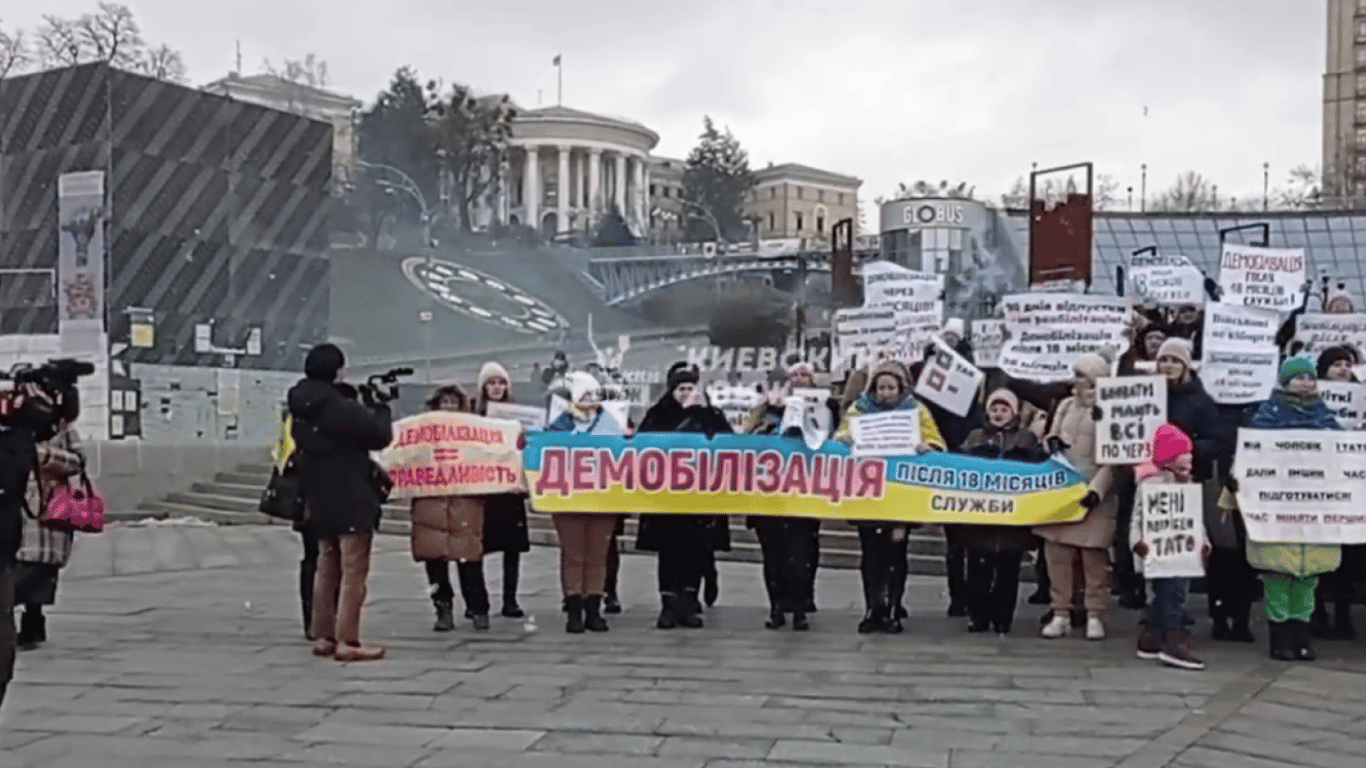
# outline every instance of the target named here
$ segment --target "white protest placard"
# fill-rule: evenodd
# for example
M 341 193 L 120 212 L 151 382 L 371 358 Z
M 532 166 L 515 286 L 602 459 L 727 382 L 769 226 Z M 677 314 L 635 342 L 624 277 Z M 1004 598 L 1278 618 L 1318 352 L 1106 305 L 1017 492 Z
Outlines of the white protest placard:
M 1163 376 L 1135 376 L 1118 378 L 1103 378 L 1097 381 L 1097 404 L 1102 413 L 1102 418 L 1096 422 L 1096 456 L 1098 464 L 1138 464 L 1150 458 L 1152 437 L 1157 428 L 1167 420 L 1167 379 Z
M 1366 385 L 1358 383 L 1321 380 L 1318 383 L 1318 390 L 1327 407 L 1332 410 L 1339 424 L 1346 430 L 1360 430 L 1366 417 Z
M 1044 382 L 1071 379 L 1073 362 L 1080 354 L 1108 350 L 1118 357 L 1129 345 L 1128 305 L 1126 299 L 1108 296 L 1032 293 L 1006 296 L 1002 301 L 1007 334 L 1007 339 L 1002 349 L 999 367 L 1012 377 Z
M 1148 546 L 1142 563 L 1143 575 L 1146 579 L 1164 578 L 1196 578 L 1204 576 L 1202 551 L 1206 543 L 1203 515 L 1203 488 L 1197 484 L 1168 484 L 1148 483 L 1138 485 L 1135 495 L 1135 514 L 1138 523 L 1140 539 Z
M 864 307 L 890 306 L 899 310 L 914 312 L 928 311 L 935 302 L 940 301 L 943 293 L 944 277 L 940 274 L 914 271 L 887 261 L 866 262 L 862 267 L 862 278 L 864 290 Z
M 800 430 L 804 441 L 810 450 L 816 450 L 829 438 L 833 425 L 830 410 L 826 405 L 829 394 L 824 390 L 812 388 L 794 388 L 785 401 L 783 416 L 779 428 L 779 434 L 784 434 L 793 427 Z
M 1206 390 L 1216 402 L 1224 404 L 1241 404 L 1267 399 L 1276 384 L 1279 360 L 1275 338 L 1280 322 L 1276 312 L 1260 308 L 1211 302 L 1206 308 L 1203 341 L 1203 357 L 1200 375 Z
M 1130 255 L 1126 259 L 1130 268 L 1135 268 L 1155 266 L 1178 266 L 1195 267 L 1190 258 L 1182 254 L 1172 254 L 1153 251 L 1145 251 L 1140 253 Z
M 1005 320 L 986 319 L 971 321 L 970 340 L 975 361 L 980 368 L 993 368 L 998 366 L 1005 337 Z
M 1304 248 L 1273 248 L 1244 245 L 1225 242 L 1222 247 L 1219 283 L 1222 290 L 1222 299 L 1225 303 L 1264 307 L 1286 312 L 1298 308 L 1303 304 L 1307 265 Z
M 879 456 L 902 455 L 914 453 L 921 442 L 919 407 L 857 416 L 851 420 L 851 432 L 854 454 L 858 456 Z
M 1301 353 L 1316 357 L 1329 347 L 1346 346 L 1355 350 L 1362 360 L 1362 353 L 1366 352 L 1366 314 L 1313 314 L 1305 313 L 1296 318 L 1296 339 L 1306 345 Z
M 1366 544 L 1366 433 L 1334 430 L 1263 430 L 1239 429 L 1234 475 L 1238 482 L 1237 500 L 1250 540 L 1261 542 Z
M 961 417 L 966 416 L 972 407 L 977 392 L 985 377 L 982 371 L 974 366 L 939 339 L 933 343 L 934 353 L 925 362 L 915 389 L 916 394 Z
M 847 361 L 853 358 L 856 366 L 875 363 L 879 350 L 886 350 L 894 360 L 916 361 L 923 357 L 924 350 L 937 333 L 942 323 L 943 303 L 936 300 L 928 309 L 918 312 L 895 309 L 890 306 L 868 307 L 836 310 L 832 326 L 838 360 Z
M 504 419 L 519 422 L 526 431 L 542 430 L 546 427 L 547 409 L 542 407 L 501 402 L 488 402 L 487 407 L 487 417 L 492 418 Z
M 1149 299 L 1159 304 L 1170 305 L 1203 304 L 1205 300 L 1204 277 L 1200 270 L 1190 265 L 1156 265 L 1130 267 L 1129 278 L 1135 298 Z

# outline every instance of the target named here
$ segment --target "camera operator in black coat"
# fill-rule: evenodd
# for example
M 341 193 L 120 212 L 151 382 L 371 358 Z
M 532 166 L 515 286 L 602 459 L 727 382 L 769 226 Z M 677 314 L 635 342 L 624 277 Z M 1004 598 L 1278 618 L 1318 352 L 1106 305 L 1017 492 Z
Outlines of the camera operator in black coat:
M 319 559 L 314 587 L 312 632 L 315 654 L 343 661 L 363 661 L 383 658 L 384 648 L 360 643 L 360 613 L 365 600 L 373 536 L 380 518 L 383 495 L 369 452 L 383 449 L 392 441 L 392 417 L 388 405 L 369 398 L 364 406 L 353 397 L 354 390 L 338 381 L 346 360 L 340 348 L 324 343 L 310 350 L 305 363 L 306 378 L 289 390 L 287 401 L 293 421 L 292 432 L 300 457 L 301 484 L 306 501 L 307 518 L 319 543 Z

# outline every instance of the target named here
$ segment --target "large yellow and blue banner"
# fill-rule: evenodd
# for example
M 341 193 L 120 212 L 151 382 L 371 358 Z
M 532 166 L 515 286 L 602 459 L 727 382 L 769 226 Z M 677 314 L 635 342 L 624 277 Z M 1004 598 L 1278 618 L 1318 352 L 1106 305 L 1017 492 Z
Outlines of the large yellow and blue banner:
M 541 512 L 748 514 L 832 519 L 941 523 L 1036 525 L 1080 520 L 1086 513 L 1078 502 L 1086 494 L 1086 481 L 1073 467 L 1055 459 L 1035 464 L 934 452 L 921 455 L 867 457 L 854 455 L 846 444 L 830 441 L 812 451 L 801 441 L 777 437 L 745 435 L 639 434 L 632 438 L 548 432 L 528 434 L 524 463 L 533 510 Z

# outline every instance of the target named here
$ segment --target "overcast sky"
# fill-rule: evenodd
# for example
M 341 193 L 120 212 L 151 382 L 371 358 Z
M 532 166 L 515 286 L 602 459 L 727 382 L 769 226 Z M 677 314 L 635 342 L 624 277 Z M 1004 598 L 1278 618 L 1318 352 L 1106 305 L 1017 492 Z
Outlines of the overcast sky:
M 683 157 L 694 143 L 704 114 L 731 128 L 750 153 L 752 166 L 794 161 L 860 177 L 864 202 L 893 193 L 899 181 L 968 181 L 994 200 L 1036 161 L 1043 167 L 1089 160 L 1138 194 L 1140 164 L 1147 162 L 1150 196 L 1190 168 L 1211 177 L 1223 195 L 1261 195 L 1263 161 L 1270 161 L 1273 188 L 1298 164 L 1320 165 L 1326 0 L 998 0 L 989 3 L 952 0 L 516 0 L 389 0 L 385 3 L 326 0 L 129 1 L 147 39 L 182 49 L 196 85 L 222 77 L 234 66 L 235 42 L 240 40 L 245 72 L 259 71 L 262 61 L 317 55 L 329 64 L 333 87 L 370 103 L 398 66 L 412 64 L 423 75 L 509 93 L 525 108 L 556 102 L 554 56 L 563 53 L 565 105 L 633 118 L 661 134 L 656 154 Z M 71 16 L 95 8 L 95 0 L 3 1 L 5 27 L 36 25 L 40 12 Z

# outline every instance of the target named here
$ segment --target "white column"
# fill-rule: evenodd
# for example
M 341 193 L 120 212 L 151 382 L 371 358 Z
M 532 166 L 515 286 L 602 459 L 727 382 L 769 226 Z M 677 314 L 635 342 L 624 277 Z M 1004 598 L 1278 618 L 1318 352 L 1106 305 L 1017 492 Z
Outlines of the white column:
M 634 184 L 632 205 L 635 222 L 642 232 L 648 231 L 647 201 L 648 190 L 645 186 L 645 157 L 640 157 L 633 158 Z
M 569 231 L 569 169 L 570 147 L 561 144 L 558 148 L 557 195 L 556 201 L 557 225 L 557 232 L 562 234 Z
M 510 172 L 508 160 L 504 157 L 500 162 L 498 185 L 498 205 L 496 213 L 497 220 L 502 224 L 507 224 L 509 212 L 509 190 Z
M 622 153 L 615 153 L 615 175 L 614 202 L 618 210 L 624 218 L 630 215 L 626 203 L 626 187 L 627 181 L 626 162 L 627 158 Z
M 589 196 L 587 205 L 589 216 L 588 224 L 590 228 L 595 226 L 600 215 L 602 206 L 601 193 L 602 165 L 601 167 L 602 149 L 590 149 L 589 160 Z
M 539 173 L 538 153 L 540 148 L 536 145 L 526 145 L 524 148 L 526 152 L 523 184 L 524 212 L 526 219 L 523 223 L 528 226 L 539 229 L 539 201 L 538 197 L 540 185 L 538 177 Z

